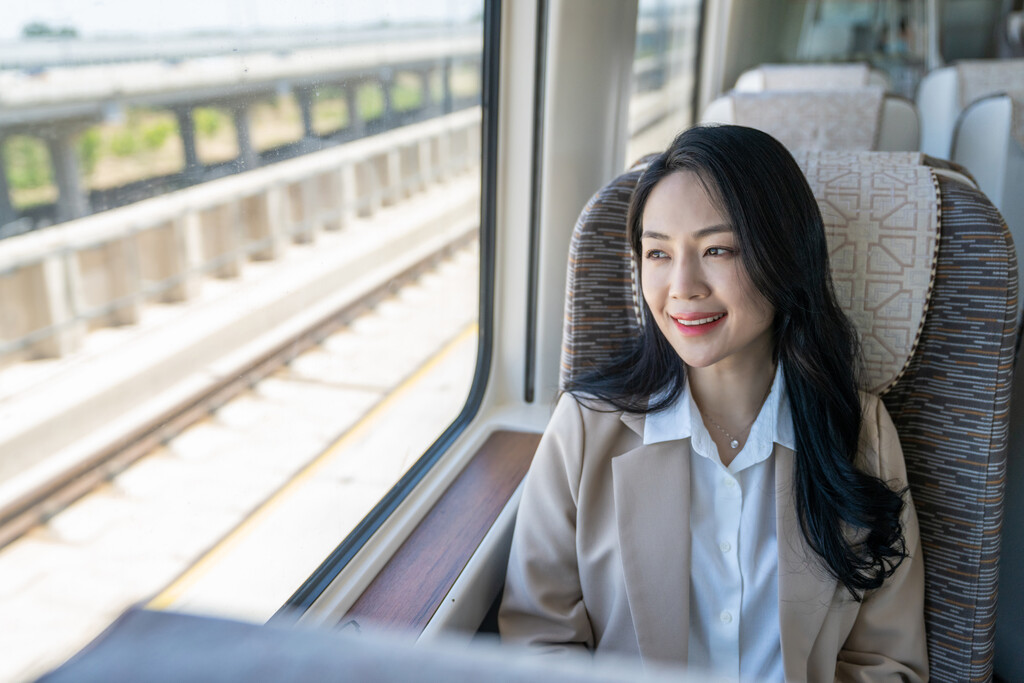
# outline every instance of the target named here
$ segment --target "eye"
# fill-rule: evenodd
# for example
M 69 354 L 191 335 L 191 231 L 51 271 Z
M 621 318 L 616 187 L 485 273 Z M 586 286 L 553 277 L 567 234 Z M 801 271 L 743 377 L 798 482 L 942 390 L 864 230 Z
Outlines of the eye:
M 645 251 L 645 259 L 650 260 L 656 260 L 660 259 L 667 258 L 667 254 L 661 249 L 652 248 Z
M 705 256 L 718 257 L 727 256 L 732 254 L 733 250 L 729 248 L 725 247 L 716 246 L 714 247 L 710 247 L 705 250 Z

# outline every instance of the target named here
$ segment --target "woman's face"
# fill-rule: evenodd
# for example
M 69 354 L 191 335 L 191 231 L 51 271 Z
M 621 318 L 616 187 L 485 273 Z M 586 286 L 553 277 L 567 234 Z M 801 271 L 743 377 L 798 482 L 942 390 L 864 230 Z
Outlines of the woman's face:
M 728 364 L 741 366 L 751 362 L 762 362 L 771 358 L 773 308 L 752 285 L 739 257 L 737 238 L 730 221 L 713 206 L 695 174 L 684 171 L 670 174 L 657 183 L 649 195 L 642 217 L 641 282 L 644 297 L 662 333 L 687 365 L 696 368 Z

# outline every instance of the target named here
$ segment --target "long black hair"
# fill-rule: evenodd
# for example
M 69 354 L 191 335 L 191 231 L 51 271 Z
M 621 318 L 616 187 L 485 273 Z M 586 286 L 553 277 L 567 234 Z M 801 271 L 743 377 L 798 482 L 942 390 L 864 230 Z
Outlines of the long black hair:
M 665 176 L 685 170 L 694 173 L 717 209 L 729 218 L 736 235 L 740 261 L 754 286 L 773 307 L 773 360 L 781 362 L 794 424 L 796 448 L 794 479 L 796 507 L 804 537 L 829 570 L 858 601 L 865 590 L 878 588 L 906 556 L 902 525 L 903 494 L 855 467 L 862 419 L 857 384 L 859 349 L 854 329 L 835 299 L 821 214 L 806 180 L 790 153 L 770 135 L 749 127 L 697 126 L 678 135 L 668 150 L 652 159 L 635 187 L 628 213 L 629 238 L 635 259 L 642 269 L 641 242 L 643 211 L 651 191 Z M 686 382 L 686 366 L 659 330 L 645 301 L 641 334 L 611 364 L 583 372 L 565 388 L 589 404 L 595 398 L 626 412 L 647 413 L 663 409 L 676 402 Z

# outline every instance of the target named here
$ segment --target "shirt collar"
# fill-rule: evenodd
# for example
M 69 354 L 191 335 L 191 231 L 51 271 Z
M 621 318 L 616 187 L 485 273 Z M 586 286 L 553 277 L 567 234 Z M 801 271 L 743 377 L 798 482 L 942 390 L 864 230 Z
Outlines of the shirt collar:
M 710 442 L 710 436 L 701 421 L 700 415 L 687 383 L 677 400 L 667 408 L 659 412 L 647 414 L 644 423 L 643 444 L 648 445 L 661 442 L 690 438 L 694 440 L 694 449 L 705 456 L 709 451 L 704 441 Z M 747 442 L 763 441 L 766 446 L 775 443 L 795 451 L 795 433 L 781 363 L 777 367 L 771 390 L 750 431 Z

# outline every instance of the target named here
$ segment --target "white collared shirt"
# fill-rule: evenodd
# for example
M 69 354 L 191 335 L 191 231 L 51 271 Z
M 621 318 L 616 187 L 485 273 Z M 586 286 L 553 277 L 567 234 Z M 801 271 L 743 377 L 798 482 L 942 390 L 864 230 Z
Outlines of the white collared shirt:
M 728 467 L 723 466 L 717 448 L 703 422 L 688 385 L 675 404 L 665 410 L 645 416 L 644 444 L 690 438 L 691 482 L 689 490 L 691 551 L 688 665 L 735 679 L 784 680 L 778 609 L 778 563 L 775 497 L 774 442 L 795 451 L 795 435 L 780 363 L 769 394 L 748 435 L 747 441 Z

